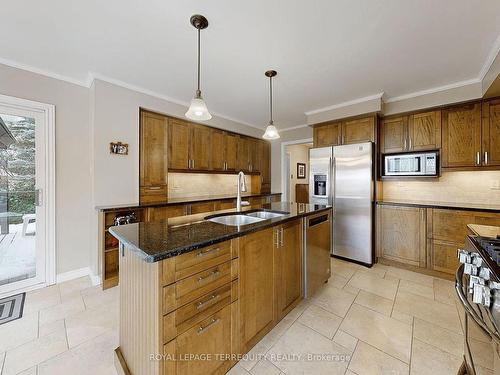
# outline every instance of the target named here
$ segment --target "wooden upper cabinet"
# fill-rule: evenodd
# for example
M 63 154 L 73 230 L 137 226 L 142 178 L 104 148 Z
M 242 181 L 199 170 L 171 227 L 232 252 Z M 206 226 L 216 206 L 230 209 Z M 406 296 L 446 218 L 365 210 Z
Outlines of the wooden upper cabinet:
M 249 171 L 250 163 L 250 156 L 249 149 L 250 143 L 248 138 L 244 136 L 239 136 L 237 143 L 237 171 Z
M 431 111 L 433 112 L 428 112 L 413 114 L 409 116 L 408 129 L 408 142 L 407 146 L 409 151 L 420 151 L 437 149 L 441 149 L 441 111 Z
M 226 149 L 225 142 L 226 144 L 225 132 L 221 130 L 216 129 L 212 129 L 211 140 L 211 146 L 212 150 L 211 155 L 211 166 L 212 170 L 221 171 L 225 171 L 226 153 Z
M 183 170 L 189 169 L 190 164 L 190 159 L 189 155 L 190 151 L 190 127 L 189 122 L 173 118 L 169 118 L 169 142 L 168 153 L 169 169 L 178 169 Z
M 476 167 L 481 165 L 481 104 L 476 104 L 464 105 L 443 110 L 442 137 L 442 167 Z
M 250 161 L 250 171 L 253 172 L 260 172 L 261 168 L 262 152 L 262 145 L 260 141 L 255 139 L 252 139 L 249 144 L 249 153 L 250 153 L 249 157 Z
M 275 297 L 278 308 L 278 320 L 286 315 L 302 297 L 302 253 L 302 231 L 301 220 L 295 220 L 274 229 L 279 232 L 277 237 L 281 240 L 275 245 L 275 260 L 276 264 L 275 268 L 276 272 L 275 287 Z
M 261 145 L 261 163 L 260 167 L 261 179 L 261 193 L 270 193 L 271 189 L 271 144 L 267 141 L 261 140 L 263 141 L 259 141 Z
M 366 142 L 375 142 L 375 116 L 370 116 L 370 117 L 354 119 L 345 121 L 342 122 L 342 129 L 341 134 L 342 144 L 350 144 Z
M 235 134 L 229 133 L 225 133 L 224 138 L 225 146 L 225 152 L 226 170 L 231 171 L 235 171 L 237 168 L 237 158 L 238 136 Z
M 314 147 L 318 147 L 333 146 L 341 144 L 341 137 L 342 127 L 340 122 L 333 122 L 314 126 L 313 131 L 313 139 Z
M 404 116 L 397 117 L 392 117 L 384 118 L 381 122 L 381 138 L 380 145 L 382 153 L 389 153 L 402 152 L 406 150 L 406 141 L 407 131 L 408 117 Z
M 191 165 L 191 169 L 198 170 L 210 170 L 211 163 L 212 142 L 211 144 L 212 129 L 208 127 L 201 125 L 195 124 L 191 124 L 191 138 L 190 147 Z
M 483 103 L 482 139 L 482 164 L 485 166 L 500 166 L 500 99 L 496 99 Z
M 239 238 L 239 269 L 240 307 L 239 311 L 240 333 L 240 348 L 242 353 L 246 352 L 254 346 L 273 326 L 275 320 L 274 299 L 275 294 L 274 289 L 274 265 L 273 254 L 274 228 L 269 228 Z
M 140 186 L 145 187 L 157 187 L 167 185 L 168 165 L 168 117 L 145 111 L 141 111 L 140 132 Z

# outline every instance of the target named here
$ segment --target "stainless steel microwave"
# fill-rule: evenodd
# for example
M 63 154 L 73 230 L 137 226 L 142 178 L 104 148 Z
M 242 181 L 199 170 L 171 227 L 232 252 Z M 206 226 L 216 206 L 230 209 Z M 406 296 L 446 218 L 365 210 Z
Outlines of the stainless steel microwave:
M 439 151 L 433 151 L 431 152 L 408 153 L 402 154 L 396 154 L 384 155 L 383 172 L 383 176 L 438 176 L 439 172 Z

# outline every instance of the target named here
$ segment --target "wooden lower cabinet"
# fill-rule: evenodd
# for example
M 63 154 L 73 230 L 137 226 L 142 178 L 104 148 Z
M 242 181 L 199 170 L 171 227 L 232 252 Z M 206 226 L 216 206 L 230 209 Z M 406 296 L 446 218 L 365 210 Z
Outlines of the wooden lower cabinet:
M 272 329 L 276 318 L 274 307 L 274 260 L 273 241 L 275 230 L 270 228 L 239 238 L 239 257 L 240 275 L 239 281 L 240 287 L 240 312 L 239 316 L 240 324 L 240 349 L 241 353 L 246 353 L 267 333 Z
M 381 205 L 377 206 L 377 253 L 379 257 L 419 267 L 426 267 L 426 220 L 424 208 Z
M 302 241 L 303 229 L 301 220 L 295 220 L 285 224 L 275 229 L 277 238 L 280 240 L 275 242 L 274 252 L 275 266 L 275 297 L 277 308 L 278 319 L 281 319 L 291 311 L 298 301 L 302 300 L 303 292 L 302 276 L 303 266 L 302 268 L 303 260 Z
M 500 226 L 500 214 L 488 212 L 454 209 L 415 207 L 383 204 L 377 206 L 377 215 L 376 222 L 377 228 L 376 251 L 379 258 L 438 272 L 454 275 L 458 267 L 457 250 L 464 246 L 466 235 L 469 234 L 467 224 L 475 224 Z
M 127 248 L 119 258 L 124 283 L 120 290 L 120 345 L 117 351 L 117 366 L 127 366 L 130 374 L 167 375 L 204 375 L 225 374 L 237 361 L 237 355 L 246 353 L 260 340 L 290 311 L 299 303 L 303 296 L 302 253 L 302 218 L 228 241 L 215 244 L 154 263 L 147 263 Z
M 186 207 L 182 203 L 178 205 L 173 205 L 149 208 L 148 221 L 153 221 L 166 220 L 170 218 L 182 216 L 186 215 Z

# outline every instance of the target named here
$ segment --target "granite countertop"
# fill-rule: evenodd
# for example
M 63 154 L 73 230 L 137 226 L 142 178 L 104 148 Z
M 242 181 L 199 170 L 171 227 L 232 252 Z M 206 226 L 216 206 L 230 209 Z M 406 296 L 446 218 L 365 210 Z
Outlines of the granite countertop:
M 119 209 L 133 209 L 145 207 L 158 206 L 163 206 L 177 204 L 200 202 L 204 202 L 216 200 L 235 199 L 237 198 L 236 195 L 230 195 L 215 195 L 193 196 L 189 197 L 167 198 L 166 202 L 158 203 L 132 204 L 104 205 L 96 206 L 95 209 L 101 211 L 107 211 Z M 283 193 L 251 193 L 249 194 L 242 194 L 242 198 L 260 197 L 276 195 L 280 195 Z
M 433 201 L 409 200 L 391 200 L 378 200 L 376 204 L 383 205 L 399 205 L 406 206 L 425 207 L 434 208 L 457 209 L 464 210 L 487 211 L 500 213 L 500 206 L 496 205 L 489 204 L 467 203 L 451 202 Z
M 475 235 L 483 237 L 491 237 L 496 238 L 494 237 L 500 236 L 500 227 L 484 225 L 472 224 L 468 224 L 467 226 Z
M 230 226 L 203 220 L 206 216 L 228 212 L 235 212 L 235 209 L 219 211 L 171 219 L 164 221 L 144 222 L 112 227 L 108 230 L 129 250 L 133 251 L 147 262 L 154 262 L 182 254 L 203 247 L 231 239 L 274 226 L 281 223 L 320 212 L 330 210 L 332 206 L 302 204 L 282 202 L 276 202 L 255 207 L 245 207 L 244 211 L 252 211 L 258 209 L 286 212 L 285 216 L 242 226 Z

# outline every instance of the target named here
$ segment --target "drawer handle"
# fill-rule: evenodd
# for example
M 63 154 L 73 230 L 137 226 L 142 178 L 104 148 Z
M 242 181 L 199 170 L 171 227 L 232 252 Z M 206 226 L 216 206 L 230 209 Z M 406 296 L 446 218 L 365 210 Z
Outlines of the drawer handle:
M 160 187 L 150 187 L 147 189 L 152 190 L 159 190 L 162 188 Z
M 216 276 L 220 274 L 220 272 L 218 269 L 211 272 L 211 273 L 206 276 L 201 276 L 198 278 L 198 282 L 202 282 L 208 279 L 209 278 Z
M 221 249 L 219 247 L 215 247 L 217 248 L 206 249 L 199 251 L 196 256 L 199 257 L 200 257 L 204 256 L 213 252 L 217 252 Z
M 199 310 L 205 307 L 207 304 L 211 304 L 213 301 L 217 300 L 220 296 L 221 295 L 217 295 L 213 294 L 206 300 L 202 302 L 203 301 L 198 302 L 196 308 L 197 309 Z
M 207 330 L 214 325 L 220 321 L 220 318 L 212 318 L 211 322 L 204 327 L 202 326 L 200 326 L 197 333 L 200 334 L 204 333 Z

